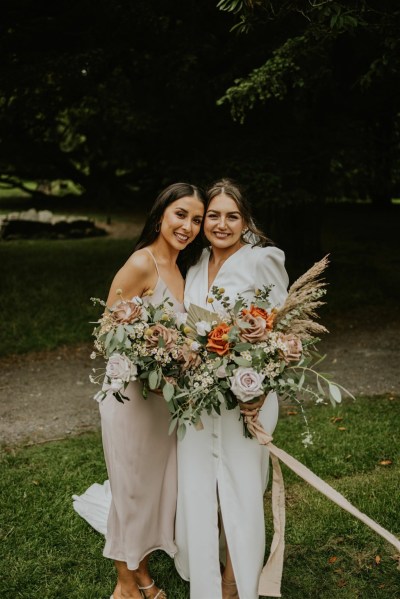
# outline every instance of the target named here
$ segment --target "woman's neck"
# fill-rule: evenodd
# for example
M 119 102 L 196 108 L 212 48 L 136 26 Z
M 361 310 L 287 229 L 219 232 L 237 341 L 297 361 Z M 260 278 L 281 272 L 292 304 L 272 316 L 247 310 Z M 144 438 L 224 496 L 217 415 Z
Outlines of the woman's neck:
M 241 241 L 233 246 L 226 248 L 217 248 L 211 245 L 211 256 L 210 261 L 215 265 L 220 265 L 228 259 L 232 255 L 242 248 L 244 244 Z
M 179 250 L 177 250 L 167 243 L 163 238 L 159 236 L 153 243 L 148 246 L 148 249 L 153 253 L 154 257 L 158 263 L 167 266 L 171 267 L 175 267 L 177 259 L 179 254 Z

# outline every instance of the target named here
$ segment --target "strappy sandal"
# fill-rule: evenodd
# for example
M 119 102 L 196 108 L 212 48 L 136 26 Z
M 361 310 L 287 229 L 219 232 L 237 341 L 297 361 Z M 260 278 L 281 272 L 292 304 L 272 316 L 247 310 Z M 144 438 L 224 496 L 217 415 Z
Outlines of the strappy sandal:
M 148 599 L 144 591 L 149 590 L 155 586 L 155 583 L 154 578 L 149 586 L 139 586 L 138 584 L 138 588 L 141 592 L 144 598 L 144 599 Z M 167 599 L 167 595 L 163 589 L 160 589 L 156 595 L 153 599 Z

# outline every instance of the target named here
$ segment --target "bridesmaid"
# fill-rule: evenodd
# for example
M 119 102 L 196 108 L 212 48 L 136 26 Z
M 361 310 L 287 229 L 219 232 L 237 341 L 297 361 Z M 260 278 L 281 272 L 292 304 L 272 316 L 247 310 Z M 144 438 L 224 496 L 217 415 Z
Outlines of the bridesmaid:
M 166 593 L 156 586 L 148 571 L 148 555 L 156 549 L 163 549 L 172 557 L 176 551 L 174 540 L 174 524 L 176 505 L 176 437 L 168 435 L 169 414 L 166 402 L 157 394 L 150 392 L 146 400 L 142 398 L 140 382 L 134 381 L 125 391 L 130 400 L 120 404 L 113 396 L 107 396 L 100 405 L 103 445 L 112 495 L 111 507 L 108 518 L 104 556 L 114 560 L 118 576 L 112 599 L 166 599 Z M 155 201 L 134 252 L 117 274 L 112 283 L 107 302 L 110 307 L 118 301 L 117 288 L 121 289 L 125 298 L 144 295 L 144 301 L 158 303 L 166 296 L 170 298 L 177 312 L 183 312 L 184 281 L 177 263 L 178 257 L 189 265 L 195 261 L 201 251 L 200 239 L 187 248 L 199 233 L 206 201 L 199 189 L 186 183 L 176 183 L 164 190 Z M 150 290 L 154 290 L 150 300 L 145 294 Z
M 178 442 L 178 495 L 176 529 L 176 542 L 178 549 L 175 562 L 178 571 L 185 580 L 190 580 L 190 599 L 256 599 L 258 595 L 258 580 L 262 569 L 265 545 L 263 499 L 268 473 L 268 450 L 254 439 L 244 438 L 239 409 L 250 415 L 261 408 L 259 418 L 266 431 L 272 433 L 276 426 L 278 415 L 278 401 L 275 393 L 270 393 L 249 408 L 244 404 L 232 410 L 222 408 L 220 417 L 217 413 L 202 416 L 203 430 L 199 431 L 189 428 L 182 442 Z M 211 246 L 203 251 L 199 262 L 188 271 L 185 289 L 185 309 L 192 303 L 210 309 L 207 299 L 212 285 L 222 286 L 233 301 L 238 293 L 250 300 L 256 288 L 273 284 L 270 298 L 273 306 L 281 305 L 285 301 L 288 279 L 284 266 L 284 253 L 272 245 L 255 226 L 247 203 L 238 187 L 228 180 L 221 180 L 208 191 L 208 204 L 204 220 L 204 233 Z M 222 575 L 220 568 L 220 536 L 226 539 L 226 555 L 221 557 L 224 567 Z

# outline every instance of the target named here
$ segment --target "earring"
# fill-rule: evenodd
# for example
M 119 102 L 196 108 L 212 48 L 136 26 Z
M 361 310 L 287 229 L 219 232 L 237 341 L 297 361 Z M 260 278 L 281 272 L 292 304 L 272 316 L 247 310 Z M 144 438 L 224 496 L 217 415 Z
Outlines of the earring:
M 159 224 L 158 222 L 155 228 L 155 230 L 157 233 L 160 232 L 161 225 L 160 221 Z

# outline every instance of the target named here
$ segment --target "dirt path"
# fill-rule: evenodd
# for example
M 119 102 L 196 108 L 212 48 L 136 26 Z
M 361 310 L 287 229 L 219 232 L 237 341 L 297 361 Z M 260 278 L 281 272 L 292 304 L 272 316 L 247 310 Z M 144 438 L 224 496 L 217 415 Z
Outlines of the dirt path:
M 91 346 L 65 347 L 52 351 L 0 359 L 1 382 L 0 387 L 0 439 L 2 445 L 21 445 L 74 435 L 99 428 L 98 406 L 92 397 L 97 388 L 89 382 L 88 377 L 94 365 L 100 365 L 90 359 Z M 330 323 L 331 333 L 321 344 L 321 350 L 328 353 L 324 368 L 335 379 L 355 394 L 377 395 L 387 393 L 400 394 L 400 370 L 398 364 L 398 341 L 400 337 L 400 324 L 391 322 L 378 329 L 365 327 L 365 320 L 361 319 L 358 324 Z

